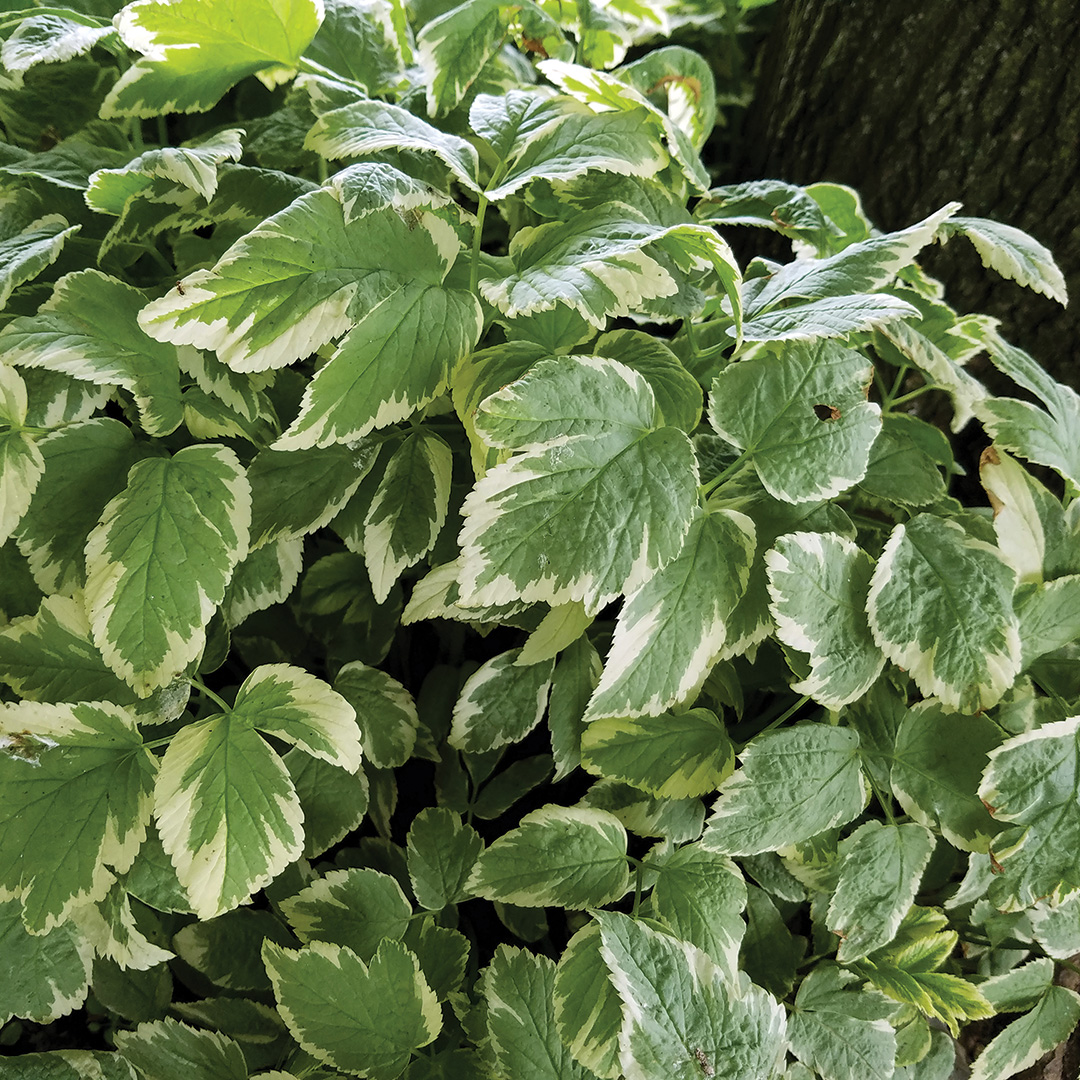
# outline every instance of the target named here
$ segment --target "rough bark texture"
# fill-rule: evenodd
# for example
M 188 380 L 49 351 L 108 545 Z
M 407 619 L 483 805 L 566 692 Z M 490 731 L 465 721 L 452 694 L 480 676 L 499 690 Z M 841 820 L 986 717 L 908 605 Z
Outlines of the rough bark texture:
M 1076 302 L 1067 310 L 984 269 L 966 243 L 956 239 L 927 265 L 947 281 L 949 301 L 962 310 L 982 311 L 1001 317 L 1005 335 L 1031 352 L 1060 379 L 1080 388 L 1080 36 L 1077 0 L 918 0 L 914 3 L 868 0 L 782 0 L 772 32 L 765 45 L 756 96 L 745 123 L 737 179 L 776 177 L 799 183 L 831 179 L 860 189 L 868 215 L 883 229 L 902 228 L 954 198 L 963 202 L 966 215 L 991 217 L 1026 230 L 1053 250 Z

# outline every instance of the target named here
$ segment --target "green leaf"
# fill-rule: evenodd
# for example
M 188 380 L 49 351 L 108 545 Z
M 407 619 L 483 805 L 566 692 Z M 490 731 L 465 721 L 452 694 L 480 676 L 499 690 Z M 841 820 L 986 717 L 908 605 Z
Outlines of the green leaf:
M 486 63 L 493 57 L 501 45 L 505 30 L 499 0 L 466 0 L 425 24 L 418 35 L 416 58 L 423 72 L 427 95 L 428 114 L 434 116 L 448 112 L 460 103 Z
M 181 959 L 217 986 L 239 992 L 267 993 L 271 987 L 260 954 L 263 939 L 268 938 L 280 944 L 291 944 L 295 941 L 282 924 L 277 914 L 269 911 L 240 908 L 209 920 L 189 923 L 173 935 L 172 941 Z
M 1055 381 L 1028 354 L 991 333 L 985 340 L 987 351 L 996 367 L 1047 405 L 1045 409 L 1029 402 L 1004 397 L 988 398 L 977 404 L 974 411 L 998 446 L 1032 461 L 1054 469 L 1074 484 L 1080 484 L 1080 454 L 1075 433 L 1080 429 L 1080 395 L 1074 390 Z
M 598 682 L 602 669 L 598 653 L 586 637 L 581 637 L 564 651 L 555 667 L 548 707 L 548 723 L 551 735 L 552 751 L 556 766 L 555 780 L 563 779 L 580 764 L 580 739 L 585 726 L 583 718 L 587 704 Z
M 0 307 L 5 306 L 14 289 L 35 277 L 58 258 L 68 239 L 80 230 L 80 225 L 69 226 L 67 220 L 58 214 L 50 214 L 22 226 L 6 221 L 0 224 Z
M 892 1080 L 896 1055 L 896 1037 L 885 1017 L 890 1010 L 888 1005 L 872 994 L 844 988 L 858 977 L 829 964 L 814 968 L 800 986 L 788 1029 L 792 1053 L 826 1080 Z
M 1022 910 L 1038 900 L 1058 903 L 1080 888 L 1080 873 L 1074 853 L 1080 838 L 1080 716 L 1051 723 L 1014 737 L 989 752 L 990 763 L 978 792 L 997 821 L 1013 823 L 1014 827 L 994 839 L 990 849 L 1003 870 L 990 885 L 989 899 L 1002 910 Z
M 1067 960 L 1080 951 L 1080 893 L 1076 893 L 1061 904 L 1052 906 L 1043 902 L 1037 904 L 1026 913 L 1030 921 L 1035 939 L 1047 955 L 1059 960 Z
M 940 501 L 947 491 L 939 469 L 941 461 L 930 453 L 927 444 L 932 438 L 924 422 L 902 413 L 891 413 L 884 416 L 882 430 L 872 447 L 867 472 L 859 484 L 860 489 L 876 497 L 899 503 L 903 506 L 925 506 Z M 951 450 L 946 442 L 942 455 L 946 462 L 951 460 Z
M 828 338 L 842 338 L 856 332 L 875 329 L 897 320 L 919 316 L 918 309 L 901 299 L 885 294 L 856 293 L 851 295 L 828 297 L 761 313 L 743 323 L 742 332 L 744 341 L 809 341 Z
M 0 631 L 0 677 L 22 698 L 34 701 L 49 702 L 103 700 L 126 706 L 137 700 L 132 690 L 116 676 L 104 662 L 92 642 L 90 626 L 81 604 L 66 597 L 51 596 L 44 599 L 35 615 L 16 618 Z
M 382 604 L 404 570 L 420 561 L 432 549 L 445 521 L 448 508 L 453 457 L 450 447 L 435 433 L 421 427 L 413 430 L 393 453 L 373 498 L 365 519 L 363 550 L 376 601 Z
M 608 317 L 631 314 L 648 301 L 675 295 L 680 285 L 658 259 L 666 255 L 684 272 L 714 269 L 730 292 L 739 273 L 729 248 L 710 228 L 687 224 L 663 226 L 650 223 L 640 212 L 620 202 L 577 213 L 570 222 L 553 222 L 518 229 L 509 245 L 511 272 L 504 277 L 482 277 L 478 285 L 484 298 L 510 319 L 552 309 L 558 304 L 566 304 L 598 329 L 603 329 Z
M 290 77 L 319 28 L 323 13 L 322 4 L 314 0 L 252 0 L 241 23 L 230 10 L 211 0 L 142 0 L 125 8 L 115 23 L 122 40 L 130 49 L 143 54 L 112 87 L 100 111 L 104 118 L 124 116 L 148 117 L 171 112 L 203 112 L 209 110 L 229 89 L 247 75 L 258 74 L 270 87 Z
M 211 270 L 197 270 L 182 280 L 183 294 L 174 289 L 142 310 L 139 324 L 155 339 L 211 349 L 234 370 L 249 372 L 281 367 L 308 355 L 360 321 L 362 314 L 410 284 L 440 285 L 458 253 L 461 244 L 451 224 L 427 211 L 403 216 L 391 208 L 349 220 L 342 190 L 331 186 L 306 193 L 237 242 Z
M 222 609 L 226 621 L 231 628 L 238 626 L 251 615 L 286 600 L 298 581 L 302 566 L 302 538 L 278 537 L 251 552 L 238 564 L 228 585 Z
M 618 77 L 633 86 L 643 95 L 656 95 L 665 100 L 665 111 L 686 135 L 696 151 L 701 152 L 715 125 L 717 116 L 715 82 L 712 68 L 702 55 L 682 46 L 670 45 L 652 49 L 639 59 L 621 67 L 617 73 Z
M 984 715 L 968 716 L 946 713 L 938 702 L 919 702 L 906 713 L 897 732 L 891 772 L 891 787 L 905 812 L 924 825 L 938 829 L 949 842 L 962 850 L 986 851 L 998 829 L 977 793 L 980 780 L 988 762 L 988 754 L 1002 742 L 1002 732 L 995 722 Z
M 645 108 L 607 113 L 575 113 L 550 121 L 525 140 L 497 186 L 486 191 L 488 199 L 494 201 L 502 200 L 532 181 L 542 178 L 556 182 L 570 181 L 591 171 L 647 178 L 652 177 L 668 163 L 668 156 L 661 147 L 654 127 L 648 121 Z
M 779 641 L 808 655 L 810 668 L 809 676 L 793 684 L 793 689 L 834 710 L 861 697 L 876 680 L 884 664 L 884 656 L 871 639 L 864 608 L 873 566 L 870 557 L 847 538 L 833 533 L 794 532 L 781 537 L 766 555 L 772 613 Z
M 63 16 L 54 12 L 32 15 L 22 20 L 4 43 L 0 55 L 4 68 L 10 73 L 21 73 L 40 63 L 59 63 L 85 53 L 114 33 L 110 24 L 100 25 L 94 17 L 68 11 Z
M 309 1053 L 325 1063 L 358 1076 L 369 1076 L 377 1080 L 392 1080 L 403 1071 L 413 1051 L 431 1042 L 443 1027 L 439 1004 L 421 971 L 416 957 L 402 943 L 386 940 L 368 966 L 347 948 L 315 941 L 300 951 L 286 950 L 267 941 L 263 953 L 280 1012 L 294 1038 Z
M 297 793 L 304 816 L 304 857 L 311 859 L 338 843 L 361 824 L 369 804 L 369 790 L 366 775 L 362 770 L 354 774 L 293 748 L 283 759 Z
M 599 809 L 609 813 L 635 834 L 669 840 L 673 843 L 681 843 L 698 839 L 701 835 L 704 818 L 704 806 L 700 799 L 657 799 L 634 787 L 616 781 L 602 780 L 594 784 L 580 801 L 578 806 Z
M 486 1024 L 496 1063 L 496 1075 L 507 1080 L 527 1076 L 532 1080 L 589 1080 L 590 1072 L 578 1063 L 560 1037 L 555 1018 L 556 965 L 551 959 L 502 945 L 481 977 L 479 987 L 486 1003 Z
M 195 141 L 190 146 L 172 147 L 168 146 L 144 152 L 120 169 L 99 169 L 89 179 L 84 199 L 92 209 L 116 216 L 121 214 L 129 197 L 149 186 L 153 178 L 165 179 L 198 193 L 209 204 L 218 189 L 218 166 L 227 161 L 238 161 L 242 154 L 240 139 L 244 133 L 242 129 L 228 129 Z
M 756 294 L 746 314 L 750 323 L 757 315 L 793 299 L 817 299 L 865 293 L 890 284 L 900 270 L 910 265 L 920 250 L 933 241 L 936 232 L 960 207 L 960 203 L 951 203 L 922 221 L 906 229 L 851 244 L 836 255 L 822 259 L 798 259 L 781 267 Z
M 66 1050 L 58 1050 L 45 1052 L 25 1054 L 12 1058 L 5 1066 L 13 1080 L 137 1080 L 133 1068 L 118 1054 L 112 1051 Z
M 600 952 L 602 943 L 599 925 L 590 920 L 570 939 L 556 967 L 553 991 L 554 1017 L 561 1039 L 576 1062 L 606 1080 L 615 1080 L 622 1075 L 618 1057 L 618 1037 L 622 1024 L 622 1005 L 608 974 L 608 968 Z
M 451 170 L 457 180 L 473 191 L 478 191 L 479 158 L 475 149 L 467 140 L 439 130 L 402 107 L 379 101 L 364 100 L 322 114 L 305 139 L 305 148 L 313 150 L 328 159 L 337 160 L 377 154 L 386 150 L 431 152 Z M 363 176 L 361 169 L 349 173 L 349 179 Z M 356 213 L 350 206 L 346 220 Z M 429 194 L 424 203 L 431 203 Z
M 985 1047 L 975 1062 L 971 1074 L 972 1080 L 1006 1080 L 1026 1070 L 1061 1042 L 1073 1036 L 1080 1021 L 1080 995 L 1065 987 L 1055 986 L 1049 988 L 1032 1011 L 1012 1022 Z
M 723 723 L 707 709 L 697 708 L 683 713 L 631 718 L 609 717 L 592 721 L 583 732 L 581 746 L 583 768 L 596 775 L 627 782 L 658 798 L 683 798 L 703 795 L 714 790 L 734 769 L 735 753 Z
M 37 442 L 44 464 L 44 475 L 18 528 L 20 550 L 26 556 L 35 579 L 44 592 L 72 594 L 86 582 L 84 548 L 87 535 L 98 522 L 105 505 L 122 490 L 128 470 L 141 454 L 129 428 L 115 419 L 101 417 L 56 430 Z
M 369 868 L 352 868 L 330 872 L 281 904 L 281 910 L 299 939 L 305 943 L 316 941 L 347 947 L 364 962 L 369 962 L 385 939 L 400 940 L 408 927 L 412 909 L 400 886 L 391 876 Z
M 258 666 L 248 677 L 238 691 L 230 714 L 231 720 L 249 723 L 254 728 L 293 745 L 306 753 L 352 772 L 359 771 L 361 760 L 361 740 L 354 709 L 348 701 L 325 683 L 297 667 L 284 664 Z
M 726 645 L 729 619 L 746 590 L 755 548 L 754 520 L 733 510 L 719 509 L 695 515 L 680 554 L 629 595 L 619 617 L 600 681 L 589 703 L 586 719 L 653 714 L 694 701 L 705 679 Z
M 982 454 L 980 460 L 980 479 L 994 509 L 994 527 L 1000 550 L 1017 572 L 1020 582 L 1041 582 L 1077 572 L 1080 566 L 1076 553 L 1076 535 L 1068 523 L 1060 501 L 1022 466 L 1003 451 L 991 445 Z
M 701 419 L 703 400 L 701 387 L 677 357 L 663 341 L 637 330 L 617 330 L 603 335 L 596 341 L 594 352 L 618 361 L 645 376 L 653 390 L 657 406 L 666 426 L 679 427 L 690 435 L 698 426 Z
M 620 913 L 601 911 L 593 914 L 602 932 L 602 954 L 610 969 L 610 976 L 623 1005 L 623 1025 L 619 1037 L 619 1060 L 625 1074 L 644 1080 L 668 1080 L 676 1069 L 693 1076 L 691 1069 L 720 1080 L 759 1080 L 776 1072 L 786 1047 L 784 1010 L 769 994 L 747 981 L 741 985 L 730 983 L 707 955 L 696 948 Z
M 853 820 L 866 806 L 869 791 L 858 762 L 858 735 L 854 730 L 804 722 L 793 727 L 758 735 L 742 752 L 742 766 L 724 785 L 702 841 L 706 849 L 730 855 L 751 855 L 796 843 Z
M 747 905 L 747 890 L 742 874 L 729 858 L 705 850 L 699 843 L 680 848 L 664 860 L 651 896 L 652 906 L 657 916 L 683 941 L 689 942 L 709 955 L 730 982 L 736 981 L 740 946 L 746 929 L 741 914 Z
M 359 767 L 360 742 L 351 707 L 325 684 L 298 669 L 285 665 L 271 665 L 256 669 L 239 690 L 234 710 L 183 727 L 172 739 L 161 764 L 155 795 L 155 812 L 163 844 L 199 918 L 209 918 L 235 907 L 269 882 L 302 853 L 304 842 L 300 802 L 283 762 L 255 730 L 260 729 L 326 761 L 354 770 Z
M 464 502 L 462 593 L 466 603 L 504 603 L 511 599 L 544 600 L 553 606 L 580 599 L 592 615 L 623 592 L 632 592 L 680 550 L 696 504 L 697 473 L 691 446 L 683 433 L 673 428 L 657 429 L 655 397 L 644 378 L 618 362 L 596 357 L 564 357 L 543 363 L 524 379 L 488 399 L 492 411 L 513 408 L 514 412 L 484 430 L 501 444 L 526 451 L 488 472 Z M 627 489 L 638 493 L 631 503 L 624 498 Z
M 21 520 L 27 512 L 44 471 L 44 460 L 34 438 L 28 433 L 13 428 L 0 433 L 0 543 L 5 542 L 18 527 Z M 10 372 L 14 375 L 14 369 L 7 368 Z
M 961 234 L 971 241 L 985 266 L 994 269 L 1003 276 L 1059 302 L 1064 307 L 1068 302 L 1065 278 L 1048 249 L 1020 229 L 984 218 L 954 217 L 945 224 L 943 231 L 946 236 Z
M 85 600 L 96 643 L 107 663 L 143 697 L 168 682 L 200 653 L 205 641 L 205 626 L 221 600 L 234 567 L 246 553 L 250 498 L 248 484 L 234 452 L 223 446 L 202 445 L 183 448 L 171 458 L 140 461 L 130 471 L 126 488 L 104 508 L 101 521 L 88 536 L 86 547 L 87 578 Z M 187 558 L 178 561 L 175 552 L 184 551 Z
M 407 690 L 393 678 L 377 669 L 355 661 L 343 666 L 334 681 L 335 690 L 352 706 L 355 711 L 365 758 L 378 768 L 395 768 L 404 764 L 412 756 L 420 723 L 415 704 Z
M 248 1071 L 240 1044 L 219 1032 L 196 1029 L 169 1018 L 139 1025 L 135 1031 L 118 1031 L 116 1041 L 119 1052 L 139 1070 L 140 1075 L 155 1079 L 171 1075 L 197 1075 L 208 1080 L 247 1080 Z
M 62 922 L 76 904 L 101 900 L 114 878 L 105 864 L 122 873 L 129 868 L 143 840 L 150 815 L 156 760 L 144 747 L 133 716 L 123 708 L 106 702 L 52 705 L 24 702 L 6 706 L 2 719 L 5 732 L 0 738 L 0 868 L 0 887 L 23 901 L 23 917 L 29 930 L 40 933 Z M 57 828 L 58 822 L 78 822 L 78 829 Z
M 828 341 L 811 346 L 796 344 L 785 346 L 779 355 L 764 354 L 728 366 L 713 380 L 708 419 L 717 433 L 751 457 L 763 486 L 774 497 L 794 504 L 831 498 L 853 486 L 865 475 L 871 447 L 881 428 L 879 407 L 865 399 L 871 368 L 862 354 Z
M 478 340 L 481 328 L 481 308 L 475 296 L 466 292 L 420 281 L 408 283 L 366 312 L 339 345 L 331 360 L 322 367 L 306 387 L 300 413 L 274 446 L 284 450 L 352 441 L 408 417 L 446 391 L 452 373 Z
M 0 899 L 0 943 L 5 959 L 5 977 L 0 982 L 0 1019 L 5 1023 L 14 1015 L 37 1023 L 46 1024 L 73 1011 L 85 1000 L 91 972 L 92 948 L 72 922 L 64 922 L 47 932 L 29 933 L 24 924 L 18 899 Z
M 868 820 L 841 844 L 840 878 L 828 909 L 828 928 L 842 939 L 837 954 L 838 961 L 849 964 L 892 940 L 913 901 L 934 846 L 934 837 L 924 826 L 913 823 L 894 825 Z
M 526 815 L 517 827 L 501 836 L 481 854 L 466 885 L 467 890 L 490 899 L 526 907 L 559 906 L 578 909 L 613 902 L 625 893 L 628 882 L 625 829 L 614 816 L 602 810 L 571 808 L 548 805 Z
M 530 666 L 518 665 L 521 650 L 513 649 L 493 657 L 474 672 L 466 682 L 454 707 L 452 727 L 449 737 L 450 745 L 467 752 L 484 752 L 521 739 L 539 723 L 545 709 L 554 667 L 553 659 Z
M 586 613 L 581 601 L 572 601 L 552 608 L 530 635 L 523 646 L 516 662 L 519 666 L 527 666 L 555 658 L 559 653 L 579 639 L 593 621 L 593 617 Z
M 368 440 L 354 445 L 333 445 L 325 448 L 289 451 L 266 449 L 259 452 L 248 467 L 247 474 L 252 489 L 252 509 L 251 530 L 252 546 L 257 548 L 271 541 L 297 539 L 328 524 L 346 504 L 375 463 L 379 447 Z
M 997 548 L 969 536 L 956 522 L 923 513 L 894 529 L 875 569 L 867 601 L 868 620 L 875 641 L 889 659 L 907 671 L 924 694 L 938 696 L 950 709 L 971 713 L 993 706 L 1011 685 L 1020 669 L 1020 640 L 1012 600 L 1016 576 Z
M 462 822 L 460 816 L 445 808 L 429 807 L 416 816 L 408 830 L 407 855 L 410 880 L 418 903 L 429 910 L 437 911 L 468 898 L 470 893 L 465 884 L 476 861 L 484 849 L 483 841 L 471 826 Z

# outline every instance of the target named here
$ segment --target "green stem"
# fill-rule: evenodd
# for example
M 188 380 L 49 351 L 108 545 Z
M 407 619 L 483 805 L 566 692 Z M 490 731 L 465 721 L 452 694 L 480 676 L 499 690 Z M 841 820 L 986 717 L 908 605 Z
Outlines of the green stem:
M 163 271 L 166 277 L 175 277 L 177 273 L 176 269 L 161 253 L 155 245 L 148 243 L 140 246 Z
M 700 492 L 706 497 L 711 494 L 737 471 L 751 455 L 751 451 L 745 449 L 738 457 L 715 478 L 699 488 Z
M 910 401 L 936 388 L 931 384 L 926 384 L 900 397 L 893 398 L 888 406 L 891 410 Z
M 476 222 L 471 253 L 470 280 L 470 289 L 474 294 L 477 290 L 479 270 L 479 264 L 484 222 L 488 205 L 488 200 L 486 194 L 481 194 L 479 198 L 476 216 Z
M 161 146 L 168 146 L 169 139 L 167 129 L 166 117 L 163 115 L 158 115 L 156 119 L 158 141 Z
M 884 813 L 888 824 L 893 825 L 896 823 L 895 816 L 892 810 L 891 802 L 891 798 L 884 796 L 874 781 L 868 774 L 868 779 L 872 790 Z
M 684 327 L 684 331 L 690 347 L 692 358 L 697 359 L 700 355 L 700 350 L 692 320 L 689 318 L 685 318 L 683 323 Z
M 635 884 L 634 899 L 632 913 L 633 917 L 638 917 L 641 899 L 644 867 L 641 862 L 634 860 L 637 863 L 635 871 Z
M 170 735 L 158 739 L 143 743 L 143 749 L 153 749 L 168 744 L 174 736 Z
M 786 710 L 760 730 L 755 736 L 763 734 L 780 726 L 806 705 L 811 700 L 809 695 L 804 695 Z
M 133 148 L 141 154 L 145 147 L 142 132 L 142 120 L 137 117 L 132 117 L 129 122 L 128 128 Z
M 1069 960 L 1063 959 L 1057 961 L 1061 966 L 1071 971 L 1076 975 L 1080 975 L 1080 968 Z
M 189 679 L 190 684 L 197 689 L 204 695 L 220 707 L 224 712 L 228 713 L 232 711 L 232 706 L 211 690 L 197 676 L 191 676 Z

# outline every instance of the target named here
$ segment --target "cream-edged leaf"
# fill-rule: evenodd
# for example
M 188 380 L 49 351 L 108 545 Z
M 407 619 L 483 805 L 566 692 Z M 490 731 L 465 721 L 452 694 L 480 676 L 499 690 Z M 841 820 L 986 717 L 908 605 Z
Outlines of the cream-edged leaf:
M 628 783 L 658 798 L 685 798 L 701 796 L 716 789 L 734 769 L 735 752 L 723 723 L 708 709 L 696 708 L 682 713 L 632 717 L 608 717 L 592 721 L 583 731 L 581 742 L 582 767 L 595 775 Z
M 365 517 L 363 550 L 376 601 L 382 603 L 404 570 L 418 562 L 432 549 L 445 521 L 448 508 L 453 460 L 451 448 L 436 434 L 422 426 L 413 430 L 392 454 Z
M 925 695 L 938 696 L 945 705 L 957 711 L 973 713 L 997 703 L 1020 671 L 1020 639 L 1012 599 L 1016 576 L 998 549 L 966 534 L 956 522 L 923 513 L 894 529 L 874 571 L 867 601 L 868 620 L 875 641 L 888 658 L 908 672 Z
M 990 761 L 978 793 L 996 819 L 1014 826 L 992 840 L 991 851 L 1003 871 L 990 884 L 989 897 L 1001 910 L 1021 910 L 1042 899 L 1057 904 L 1080 889 L 1080 871 L 1074 855 L 1080 836 L 1080 717 L 1071 717 L 1016 736 L 989 752 Z
M 308 355 L 357 323 L 365 311 L 413 281 L 440 284 L 461 247 L 457 234 L 448 222 L 426 210 L 405 216 L 390 208 L 348 220 L 341 192 L 327 186 L 301 196 L 236 242 L 211 269 L 196 270 L 181 281 L 182 293 L 175 288 L 143 309 L 139 321 L 145 331 L 158 340 L 216 350 L 220 359 L 237 371 L 252 372 L 281 367 Z
M 341 695 L 321 680 L 294 665 L 272 664 L 256 668 L 238 690 L 231 712 L 232 720 L 247 722 L 251 727 L 289 743 L 309 754 L 355 773 L 361 765 L 361 741 L 353 706 Z
M 791 728 L 765 733 L 752 740 L 741 754 L 742 766 L 723 786 L 701 844 L 707 849 L 729 855 L 749 855 L 774 850 L 804 840 L 851 821 L 863 811 L 870 793 L 858 761 L 859 736 L 854 730 L 815 723 L 801 723 Z
M 173 457 L 144 460 L 131 469 L 125 489 L 105 507 L 100 524 L 90 533 L 86 546 L 86 607 L 96 643 L 107 663 L 143 697 L 168 682 L 201 652 L 205 638 L 204 628 L 223 597 L 234 567 L 246 555 L 250 514 L 250 488 L 234 451 L 222 446 L 202 445 L 181 449 Z M 186 552 L 185 560 L 176 560 L 177 550 Z
M 431 1042 L 443 1027 L 440 1006 L 421 969 L 416 955 L 399 942 L 386 939 L 368 965 L 348 948 L 316 941 L 299 951 L 284 949 L 269 941 L 263 945 L 263 957 L 273 985 L 278 1008 L 292 1035 L 309 1054 L 353 1075 L 392 1080 L 405 1068 L 413 1051 Z
M 1066 306 L 1068 301 L 1065 278 L 1048 249 L 1025 232 L 1012 226 L 984 218 L 955 217 L 947 222 L 943 230 L 946 236 L 963 235 L 973 244 L 984 265 L 1013 280 Z
M 696 515 L 680 553 L 628 597 L 620 614 L 600 682 L 589 702 L 586 719 L 652 715 L 693 701 L 726 643 L 728 620 L 746 590 L 755 546 L 754 520 L 736 511 L 721 509 Z
M 286 600 L 296 585 L 301 571 L 303 542 L 302 538 L 281 536 L 252 551 L 238 564 L 228 585 L 222 608 L 224 616 L 230 627 L 237 627 L 250 615 Z
M 884 664 L 884 655 L 871 639 L 864 609 L 873 566 L 869 556 L 848 539 L 837 534 L 797 532 L 782 536 L 765 556 L 773 616 L 777 637 L 786 645 L 809 655 L 810 673 L 806 678 L 793 684 L 793 689 L 834 710 L 861 697 L 876 680 Z
M 520 650 L 514 649 L 497 655 L 477 669 L 465 683 L 454 707 L 449 739 L 450 745 L 468 752 L 483 752 L 521 739 L 538 724 L 545 710 L 554 667 L 553 658 L 527 667 L 519 664 Z
M 404 686 L 383 671 L 356 661 L 343 665 L 334 680 L 334 690 L 354 708 L 365 758 L 377 768 L 387 769 L 401 766 L 411 757 L 416 741 L 420 722 L 414 700 Z
M 302 808 L 283 762 L 244 716 L 216 715 L 183 728 L 173 736 L 162 762 L 155 790 L 155 815 L 162 842 L 189 897 L 192 908 L 201 919 L 210 919 L 243 903 L 303 853 Z
M 865 357 L 832 341 L 823 341 L 811 346 L 795 343 L 786 345 L 779 355 L 763 354 L 729 365 L 713 380 L 708 417 L 717 433 L 750 456 L 763 485 L 775 498 L 794 503 L 831 498 L 856 484 L 866 474 L 871 446 L 881 429 L 880 408 L 865 398 L 872 371 Z
M 257 73 L 270 87 L 291 76 L 303 52 L 315 36 L 323 17 L 322 0 L 253 0 L 244 10 L 242 20 L 228 7 L 211 0 L 140 0 L 124 8 L 115 23 L 123 43 L 141 54 L 109 91 L 101 110 L 102 117 L 136 116 L 146 117 L 173 112 L 206 112 L 242 77 Z
M 131 864 L 146 833 L 157 760 L 145 749 L 132 713 L 112 703 L 44 704 L 24 702 L 5 706 L 0 715 L 0 807 L 0 867 L 0 889 L 22 898 L 24 922 L 31 931 L 43 932 L 63 921 L 75 904 L 102 900 L 114 878 L 106 864 L 123 873 Z M 57 827 L 61 822 L 78 822 L 78 829 Z
M 51 214 L 11 230 L 0 223 L 0 306 L 5 306 L 14 288 L 35 277 L 58 258 L 68 239 L 80 231 L 81 225 L 69 226 L 68 221 L 58 214 Z
M 623 825 L 611 814 L 602 810 L 549 805 L 525 815 L 517 827 L 501 836 L 478 857 L 466 886 L 468 891 L 486 898 L 524 907 L 558 906 L 580 908 L 613 903 L 625 893 L 629 880 L 626 852 L 627 836 Z

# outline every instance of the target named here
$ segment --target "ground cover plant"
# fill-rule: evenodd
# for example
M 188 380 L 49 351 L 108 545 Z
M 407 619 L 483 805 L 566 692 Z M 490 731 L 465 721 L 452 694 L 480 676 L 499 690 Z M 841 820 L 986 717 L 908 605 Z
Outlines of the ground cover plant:
M 968 1022 L 995 1019 L 972 1075 L 1005 1080 L 1066 1038 L 1080 1020 L 1080 996 L 1057 982 L 1080 947 L 1080 687 L 1075 640 L 1080 634 L 1080 401 L 980 316 L 958 315 L 918 261 L 929 244 L 972 242 L 989 268 L 1065 303 L 1063 278 L 1047 251 L 1025 234 L 948 206 L 896 233 L 875 231 L 849 188 L 771 181 L 714 188 L 699 156 L 725 98 L 707 61 L 671 36 L 729 39 L 751 5 L 389 0 L 141 0 L 122 9 L 91 1 L 1 16 L 0 321 L 0 608 L 0 922 L 3 1076 L 579 1080 L 947 1078 Z M 737 263 L 725 238 L 752 226 L 790 239 L 791 260 Z M 1022 396 L 993 396 L 965 365 L 984 353 Z M 945 402 L 972 461 L 923 416 L 926 401 Z M 84 1036 L 52 1050 L 45 1025 L 78 1009 Z

